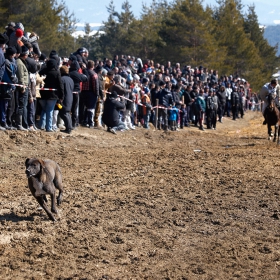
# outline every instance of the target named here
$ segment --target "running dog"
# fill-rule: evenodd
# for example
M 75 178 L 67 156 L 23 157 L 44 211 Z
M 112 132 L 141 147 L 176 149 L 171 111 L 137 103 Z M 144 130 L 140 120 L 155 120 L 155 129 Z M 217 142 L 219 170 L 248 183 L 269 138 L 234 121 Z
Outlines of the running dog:
M 55 205 L 55 197 L 56 189 L 60 190 L 57 199 L 57 205 L 59 206 L 62 201 L 63 188 L 62 181 L 62 176 L 59 165 L 55 162 L 48 159 L 44 160 L 35 158 L 27 158 L 25 162 L 26 169 L 25 172 L 28 179 L 28 185 L 30 190 L 32 194 L 36 199 L 40 205 L 46 212 L 50 220 L 56 221 L 52 213 L 58 213 Z M 47 201 L 46 194 L 51 195 L 51 212 L 48 208 L 46 203 Z

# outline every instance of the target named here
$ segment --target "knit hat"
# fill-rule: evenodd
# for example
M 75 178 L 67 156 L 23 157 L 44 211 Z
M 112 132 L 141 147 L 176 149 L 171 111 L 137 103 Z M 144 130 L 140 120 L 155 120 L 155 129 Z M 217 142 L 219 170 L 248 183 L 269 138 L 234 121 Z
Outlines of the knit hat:
M 21 47 L 21 51 L 20 55 L 28 55 L 29 53 L 29 52 L 28 48 L 24 45 Z
M 161 81 L 160 79 L 159 86 L 161 86 L 165 85 L 165 83 L 162 79 Z
M 102 70 L 102 66 L 98 65 L 97 66 L 95 69 L 95 73 L 96 71 L 97 73 L 101 71 Z
M 10 27 L 15 27 L 15 23 L 13 22 L 9 22 L 7 26 Z
M 21 29 L 17 29 L 16 32 L 16 37 L 20 38 L 21 37 L 25 34 L 24 33 Z
M 77 57 L 73 54 L 70 54 L 69 59 L 71 61 L 77 61 Z
M 0 44 L 6 44 L 9 40 L 8 36 L 6 34 L 0 33 Z
M 17 53 L 17 50 L 13 47 L 9 47 L 6 49 L 6 53 L 8 56 L 13 55 Z
M 149 80 L 147 78 L 143 78 L 142 81 L 143 84 L 148 82 Z
M 57 52 L 54 50 L 52 50 L 49 55 L 50 58 L 53 58 L 58 57 Z
M 45 54 L 41 53 L 40 58 L 39 56 L 39 61 L 45 61 L 47 57 L 46 56 Z
M 16 28 L 18 28 L 22 30 L 23 31 L 24 31 L 24 27 L 22 23 L 18 22 L 17 24 L 16 22 Z
M 57 68 L 57 63 L 55 59 L 49 59 L 47 62 L 47 68 L 48 70 L 57 69 L 56 66 Z
M 102 69 L 101 74 L 105 76 L 106 74 L 107 76 L 108 71 L 106 69 Z

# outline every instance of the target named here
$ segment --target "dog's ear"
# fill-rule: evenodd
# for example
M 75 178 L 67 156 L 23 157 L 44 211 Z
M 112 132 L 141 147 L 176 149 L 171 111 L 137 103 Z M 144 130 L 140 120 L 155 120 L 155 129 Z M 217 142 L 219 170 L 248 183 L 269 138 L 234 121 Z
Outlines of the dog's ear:
M 45 163 L 42 159 L 38 159 L 39 164 L 40 162 L 41 168 L 45 168 Z
M 25 162 L 25 166 L 27 166 L 27 164 L 30 159 L 31 158 L 27 158 Z

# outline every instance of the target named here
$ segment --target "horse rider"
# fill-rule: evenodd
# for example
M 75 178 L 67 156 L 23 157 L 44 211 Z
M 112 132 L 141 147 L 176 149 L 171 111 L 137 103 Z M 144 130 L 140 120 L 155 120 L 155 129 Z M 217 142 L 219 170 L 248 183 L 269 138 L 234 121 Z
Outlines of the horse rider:
M 277 80 L 276 79 L 272 79 L 270 83 L 266 83 L 262 88 L 260 91 L 259 95 L 261 100 L 262 100 L 263 104 L 262 108 L 262 112 L 265 119 L 263 123 L 263 125 L 267 124 L 266 118 L 265 115 L 265 110 L 268 104 L 267 97 L 270 94 L 274 94 L 276 95 Z M 278 100 L 277 99 L 276 103 L 279 104 Z

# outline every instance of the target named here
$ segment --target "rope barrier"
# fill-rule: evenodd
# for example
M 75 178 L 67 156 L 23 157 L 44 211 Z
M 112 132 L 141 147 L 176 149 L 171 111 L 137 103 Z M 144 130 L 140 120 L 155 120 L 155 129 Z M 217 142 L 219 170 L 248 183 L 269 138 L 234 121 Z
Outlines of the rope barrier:
M 160 108 L 170 110 L 179 110 L 181 113 L 182 111 L 177 108 L 168 108 L 161 106 L 155 106 L 150 109 L 153 110 L 155 108 Z M 134 101 L 123 96 L 119 95 L 117 95 L 117 96 L 126 100 L 130 102 L 134 102 Z M 139 105 L 143 107 L 147 107 L 146 108 L 148 107 L 140 102 L 139 102 L 135 104 Z M 107 92 L 105 93 L 112 94 L 111 92 Z
M 177 111 L 181 112 L 183 111 L 177 108 L 168 108 L 161 106 L 155 106 L 150 109 L 152 110 L 156 108 L 171 110 L 179 110 Z M 9 83 L 5 82 L 0 82 L 0 84 L 9 85 L 19 87 L 24 87 L 24 85 L 18 84 Z M 57 89 L 51 88 L 38 88 L 36 87 L 37 90 L 55 91 L 57 91 Z M 126 100 L 130 102 L 134 102 L 134 101 L 130 99 L 120 95 L 117 95 L 117 96 Z M 260 105 L 265 102 L 263 101 L 262 101 L 258 103 L 254 103 L 250 101 L 249 100 L 248 104 L 254 104 L 256 106 Z M 148 107 L 140 102 L 136 103 L 136 104 L 146 108 Z M 105 93 L 111 94 L 111 92 L 105 91 Z M 80 92 L 73 92 L 73 94 L 77 94 Z
M 0 82 L 0 84 L 9 85 L 13 86 L 24 87 L 24 85 L 18 84 L 9 83 L 5 82 Z

